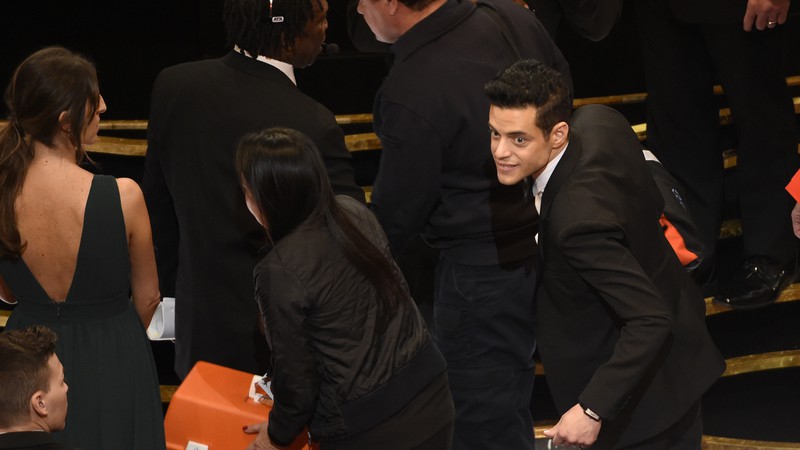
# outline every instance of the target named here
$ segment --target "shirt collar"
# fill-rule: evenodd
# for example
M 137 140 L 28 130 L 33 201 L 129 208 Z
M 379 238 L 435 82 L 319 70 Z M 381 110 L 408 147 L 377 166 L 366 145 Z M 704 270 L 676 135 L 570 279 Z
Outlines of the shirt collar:
M 473 13 L 476 7 L 471 1 L 457 0 L 447 0 L 444 4 L 407 30 L 395 43 L 390 46 L 390 51 L 394 54 L 396 62 L 400 62 L 433 40 L 438 38 L 459 24 Z
M 535 180 L 533 186 L 533 194 L 536 195 L 539 191 L 543 192 L 548 182 L 560 160 L 563 156 L 566 151 L 569 144 L 567 144 L 546 166 L 542 172 Z
M 292 82 L 293 84 L 297 85 L 296 79 L 294 73 L 294 67 L 290 64 L 285 62 L 259 55 L 255 59 L 270 65 L 276 68 L 286 75 Z M 237 45 L 234 47 L 234 51 L 244 55 L 253 58 L 247 51 L 243 50 Z

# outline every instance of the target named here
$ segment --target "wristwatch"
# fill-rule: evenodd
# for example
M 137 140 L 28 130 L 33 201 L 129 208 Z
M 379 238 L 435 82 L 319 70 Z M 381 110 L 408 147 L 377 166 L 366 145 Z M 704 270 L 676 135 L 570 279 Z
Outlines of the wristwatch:
M 580 405 L 583 410 L 584 414 L 593 420 L 597 422 L 600 422 L 601 420 L 600 416 L 589 408 L 584 406 L 585 405 L 581 404 Z

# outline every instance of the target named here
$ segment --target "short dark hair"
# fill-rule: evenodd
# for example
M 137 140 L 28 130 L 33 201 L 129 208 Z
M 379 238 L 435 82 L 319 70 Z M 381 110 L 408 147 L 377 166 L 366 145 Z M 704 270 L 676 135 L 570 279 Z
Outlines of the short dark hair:
M 496 77 L 485 85 L 485 91 L 492 105 L 502 108 L 515 109 L 520 109 L 532 106 L 536 108 L 536 125 L 548 136 L 554 125 L 562 121 L 568 121 L 571 114 L 571 97 L 568 83 L 562 74 L 548 66 L 533 59 L 519 61 L 500 71 Z
M 33 326 L 22 330 L 6 330 L 0 334 L 0 400 L 0 428 L 7 428 L 18 424 L 22 420 L 27 420 L 29 413 L 29 402 L 32 396 L 38 391 L 49 392 L 49 374 L 48 361 L 55 352 L 56 334 L 49 328 L 42 326 Z
M 326 228 L 349 262 L 355 266 L 373 285 L 386 301 L 388 318 L 403 301 L 411 301 L 404 281 L 392 261 L 367 238 L 340 207 L 336 201 L 321 154 L 313 141 L 301 132 L 286 128 L 270 128 L 257 133 L 252 133 L 242 137 L 236 155 L 236 167 L 242 183 L 251 193 L 259 211 L 266 221 L 268 238 L 274 243 L 285 237 L 302 224 L 317 224 Z
M 227 34 L 227 40 L 230 47 L 237 45 L 253 58 L 262 55 L 273 58 L 279 54 L 281 50 L 291 48 L 296 38 L 302 36 L 306 25 L 314 16 L 314 1 L 322 9 L 322 0 L 272 0 L 272 17 L 282 16 L 283 20 L 279 22 L 273 22 L 270 17 L 270 0 L 226 0 L 224 4 L 223 19 Z

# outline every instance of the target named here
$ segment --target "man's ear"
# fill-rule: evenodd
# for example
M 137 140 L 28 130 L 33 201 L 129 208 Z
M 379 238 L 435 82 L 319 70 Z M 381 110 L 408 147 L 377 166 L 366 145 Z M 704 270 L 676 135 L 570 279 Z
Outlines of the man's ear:
M 395 16 L 400 5 L 400 1 L 398 0 L 382 0 L 387 2 L 388 12 L 390 16 Z
M 562 121 L 556 124 L 552 129 L 550 133 L 550 141 L 552 144 L 553 148 L 560 148 L 564 146 L 568 141 L 569 133 L 569 126 L 567 122 Z
M 45 391 L 36 391 L 31 397 L 31 407 L 36 413 L 40 417 L 47 417 L 47 402 L 45 399 Z
M 43 391 L 39 390 L 34 393 L 30 400 L 31 407 L 36 413 L 39 417 L 47 417 L 48 413 L 47 404 L 45 398 L 47 394 Z

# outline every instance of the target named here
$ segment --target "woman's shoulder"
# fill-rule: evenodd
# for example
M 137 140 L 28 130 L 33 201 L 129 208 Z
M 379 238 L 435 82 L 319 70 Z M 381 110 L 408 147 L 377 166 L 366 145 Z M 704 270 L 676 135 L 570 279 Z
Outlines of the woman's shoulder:
M 377 220 L 373 213 L 362 203 L 352 197 L 345 195 L 337 195 L 335 198 L 340 208 L 353 219 L 362 229 L 365 225 L 369 225 L 372 228 L 379 227 Z
M 362 203 L 350 197 L 343 195 L 338 195 L 336 199 L 341 208 L 351 217 L 354 223 L 363 234 L 375 245 L 379 248 L 388 252 L 388 241 L 382 227 L 373 212 Z

